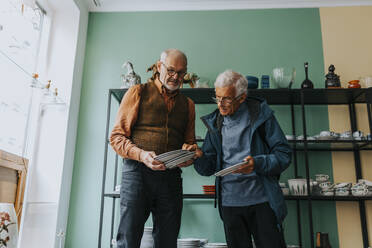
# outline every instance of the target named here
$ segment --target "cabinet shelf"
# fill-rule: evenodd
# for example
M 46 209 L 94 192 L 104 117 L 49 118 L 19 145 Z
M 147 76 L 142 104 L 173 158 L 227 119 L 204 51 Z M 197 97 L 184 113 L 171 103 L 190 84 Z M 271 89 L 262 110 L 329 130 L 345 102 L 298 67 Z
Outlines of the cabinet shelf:
M 356 140 L 307 140 L 307 150 L 310 151 L 349 151 L 368 150 L 372 150 L 372 141 L 364 140 L 360 141 Z M 296 151 L 303 151 L 305 150 L 304 146 L 305 140 L 288 140 L 288 141 L 292 148 Z M 196 139 L 197 142 L 204 142 L 204 139 Z
M 372 134 L 372 87 L 367 89 L 261 89 L 249 89 L 248 95 L 254 97 L 258 97 L 266 99 L 269 105 L 289 105 L 292 119 L 292 132 L 296 131 L 295 122 L 295 105 L 301 106 L 302 132 L 307 138 L 306 123 L 305 105 L 344 105 L 349 106 L 349 112 L 352 132 L 357 130 L 355 104 L 366 104 L 370 131 Z M 362 174 L 360 154 L 360 150 L 372 150 L 372 141 L 340 140 L 288 140 L 293 150 L 295 176 L 298 177 L 297 152 L 303 152 L 305 159 L 306 178 L 310 178 L 310 170 L 309 157 L 310 151 L 352 151 L 354 156 L 356 175 L 356 179 L 363 178 Z M 314 237 L 312 207 L 312 201 L 353 201 L 359 203 L 359 211 L 361 219 L 361 228 L 364 247 L 368 247 L 368 230 L 366 220 L 366 213 L 365 200 L 372 200 L 372 196 L 320 196 L 316 195 L 306 196 L 301 196 L 289 195 L 284 198 L 289 201 L 296 201 L 297 211 L 297 221 L 300 247 L 302 246 L 301 227 L 300 201 L 304 201 L 308 202 L 309 231 L 310 236 L 311 246 L 314 247 Z M 120 192 L 106 192 L 105 188 L 106 176 L 106 171 L 108 164 L 108 156 L 111 104 L 113 98 L 118 103 L 120 103 L 127 89 L 110 89 L 108 96 L 107 116 L 103 172 L 99 229 L 98 247 L 101 247 L 105 200 L 112 200 L 111 219 L 111 229 L 110 240 L 113 238 L 115 217 L 115 202 L 120 196 Z M 181 93 L 193 100 L 195 104 L 210 104 L 217 107 L 212 99 L 215 95 L 215 88 L 204 88 L 192 89 L 181 89 Z M 213 200 L 216 195 L 208 194 L 184 194 L 183 199 L 206 199 Z M 115 187 L 116 183 L 118 167 L 118 157 L 116 154 L 115 165 L 114 182 L 112 186 Z M 200 138 L 196 142 L 202 142 L 205 140 Z
M 342 89 L 310 89 L 305 90 L 301 89 L 249 89 L 248 94 L 249 96 L 265 98 L 269 104 L 282 105 L 294 104 L 297 105 L 301 105 L 301 92 L 304 92 L 304 103 L 312 105 L 333 105 L 355 103 L 365 103 L 367 98 L 372 94 L 372 88 L 364 89 Z M 211 98 L 215 96 L 215 92 L 214 88 L 199 88 L 197 89 L 181 89 L 181 92 L 192 99 L 195 103 L 202 104 L 215 104 Z M 111 89 L 111 91 L 118 102 L 120 103 L 127 89 Z
M 372 142 L 370 141 L 362 140 L 364 141 L 350 140 L 308 140 L 307 143 L 307 150 L 310 151 L 351 151 L 368 150 L 372 150 Z M 294 151 L 304 151 L 305 149 L 305 141 L 303 140 L 290 140 L 288 141 Z
M 347 196 L 322 196 L 314 195 L 310 196 L 302 195 L 301 196 L 297 195 L 286 195 L 285 198 L 287 200 L 308 200 L 310 199 L 316 201 L 355 201 L 368 200 L 372 200 L 372 196 L 351 196 L 353 195 Z M 216 195 L 212 194 L 184 194 L 183 197 L 185 199 L 214 199 Z M 107 193 L 106 192 L 105 197 L 116 198 L 120 198 L 120 193 L 118 192 L 110 192 L 112 193 Z
M 215 195 L 213 194 L 183 194 L 183 198 L 186 199 L 214 199 L 215 197 Z M 118 192 L 112 192 L 108 193 L 105 193 L 104 195 L 105 197 L 114 198 L 120 198 L 120 193 Z

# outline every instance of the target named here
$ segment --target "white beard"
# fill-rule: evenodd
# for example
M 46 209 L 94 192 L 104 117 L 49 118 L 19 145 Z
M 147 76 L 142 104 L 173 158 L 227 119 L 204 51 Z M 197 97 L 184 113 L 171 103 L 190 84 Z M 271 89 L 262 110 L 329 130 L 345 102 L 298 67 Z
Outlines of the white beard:
M 170 91 L 174 91 L 179 89 L 181 84 L 180 82 L 177 86 L 172 86 L 165 83 L 164 84 L 164 80 L 160 79 L 160 78 L 159 76 L 159 81 L 161 82 L 164 87 Z
M 176 86 L 171 86 L 166 84 L 162 84 L 170 91 L 174 91 L 179 89 L 180 88 L 180 84 L 179 84 Z

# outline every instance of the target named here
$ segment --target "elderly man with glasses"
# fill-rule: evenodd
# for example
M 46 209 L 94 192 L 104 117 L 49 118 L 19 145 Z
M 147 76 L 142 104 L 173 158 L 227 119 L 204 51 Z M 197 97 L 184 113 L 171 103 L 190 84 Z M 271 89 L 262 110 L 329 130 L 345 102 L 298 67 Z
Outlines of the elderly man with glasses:
M 278 182 L 279 176 L 289 165 L 291 161 L 291 150 L 285 137 L 272 111 L 264 100 L 247 96 L 248 81 L 241 74 L 228 70 L 218 76 L 215 83 L 215 101 L 218 107 L 214 112 L 201 118 L 208 129 L 202 148 L 203 156 L 197 159 L 194 164 L 197 172 L 204 176 L 210 176 L 221 170 L 245 161 L 245 163 L 232 173 L 216 178 L 216 194 L 221 217 L 224 225 L 226 240 L 229 248 L 243 248 L 252 247 L 252 236 L 257 248 L 273 248 L 286 247 L 281 226 L 287 212 L 283 195 Z
M 124 160 L 120 196 L 121 217 L 117 235 L 117 245 L 121 248 L 139 248 L 144 229 L 144 224 L 152 212 L 154 248 L 176 248 L 181 219 L 182 206 L 183 206 L 181 168 L 191 165 L 194 160 L 190 160 L 178 165 L 175 169 L 167 169 L 163 163 L 153 158 L 157 155 L 177 149 L 196 150 L 195 158 L 201 155 L 201 151 L 197 147 L 195 137 L 195 107 L 193 101 L 180 93 L 179 89 L 187 70 L 187 59 L 184 53 L 176 49 L 168 49 L 162 53 L 160 59 L 156 64 L 156 73 L 147 83 L 133 86 L 126 92 L 120 105 L 115 124 L 111 134 L 110 141 L 112 147 Z

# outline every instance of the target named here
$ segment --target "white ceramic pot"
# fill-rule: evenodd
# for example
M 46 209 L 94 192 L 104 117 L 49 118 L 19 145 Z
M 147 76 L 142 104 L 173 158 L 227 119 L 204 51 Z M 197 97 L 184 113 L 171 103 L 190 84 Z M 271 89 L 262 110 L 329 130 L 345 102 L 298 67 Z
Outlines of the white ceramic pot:
M 18 232 L 17 217 L 15 212 L 14 205 L 10 203 L 0 203 L 0 240 L 6 243 L 6 248 L 16 248 L 17 246 L 18 236 Z
M 307 183 L 306 179 L 289 179 L 288 182 L 289 188 L 292 195 L 308 195 L 307 190 Z M 313 185 L 314 185 L 318 184 L 311 179 L 310 180 L 310 192 L 312 189 Z
M 363 88 L 367 88 L 372 87 L 372 76 L 367 76 L 362 78 L 361 79 L 361 85 Z

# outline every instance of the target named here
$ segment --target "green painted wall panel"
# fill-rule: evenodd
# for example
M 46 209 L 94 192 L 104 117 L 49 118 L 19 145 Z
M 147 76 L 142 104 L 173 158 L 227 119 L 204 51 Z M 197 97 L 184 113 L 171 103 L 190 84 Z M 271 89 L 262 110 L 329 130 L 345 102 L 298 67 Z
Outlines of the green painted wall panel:
M 284 9 L 280 10 L 203 11 L 177 12 L 100 13 L 90 13 L 81 99 L 78 132 L 66 243 L 66 247 L 93 247 L 97 245 L 106 116 L 108 89 L 120 87 L 121 64 L 128 59 L 133 62 L 135 71 L 141 75 L 143 83 L 150 75 L 145 69 L 157 60 L 162 50 L 172 47 L 181 49 L 187 54 L 189 62 L 188 70 L 209 79 L 211 87 L 218 73 L 230 68 L 238 71 L 245 75 L 254 75 L 260 77 L 264 74 L 270 75 L 275 66 L 296 67 L 297 77 L 293 88 L 299 88 L 304 77 L 303 64 L 307 60 L 310 64 L 310 78 L 318 88 L 323 86 L 323 59 L 319 13 L 318 9 Z M 221 221 L 212 200 L 185 200 L 180 237 L 204 237 L 217 242 L 225 240 Z M 331 241 L 334 246 L 338 244 L 335 206 L 331 201 L 313 204 L 314 216 L 314 230 L 330 232 Z M 328 114 L 326 106 L 306 108 L 306 114 L 309 119 L 307 126 L 312 135 L 328 129 Z M 198 176 L 190 166 L 183 171 L 184 193 L 201 193 L 203 184 L 213 184 L 215 178 Z M 310 155 L 311 174 L 322 173 L 332 174 L 330 153 L 316 153 Z M 297 244 L 297 222 L 295 202 L 288 202 L 289 214 L 285 223 L 286 237 L 289 244 Z M 290 107 L 285 106 L 273 106 L 279 121 L 286 133 L 291 133 Z M 212 105 L 198 105 L 197 111 L 196 134 L 204 138 L 206 130 L 198 117 L 211 111 L 216 107 Z M 303 240 L 309 248 L 307 202 L 301 204 Z M 110 227 L 108 223 L 111 217 L 107 210 L 111 210 L 112 202 L 105 203 L 104 247 L 109 247 Z M 113 173 L 115 159 L 114 152 L 109 148 L 108 174 Z M 302 133 L 300 108 L 296 108 L 296 129 L 298 134 Z M 282 175 L 281 182 L 293 177 L 293 165 Z M 303 155 L 299 154 L 299 172 L 305 176 Z M 111 128 L 117 111 L 117 104 L 112 105 Z M 108 188 L 113 188 L 113 178 L 109 177 L 106 184 Z M 116 201 L 116 221 L 120 217 Z M 151 225 L 150 219 L 146 225 Z

